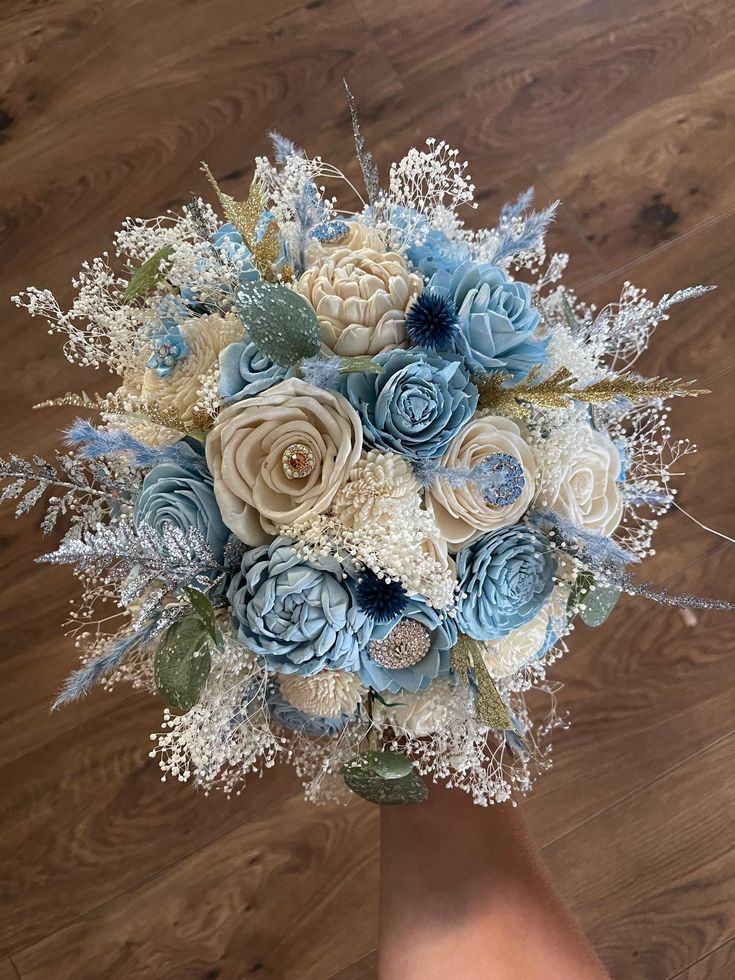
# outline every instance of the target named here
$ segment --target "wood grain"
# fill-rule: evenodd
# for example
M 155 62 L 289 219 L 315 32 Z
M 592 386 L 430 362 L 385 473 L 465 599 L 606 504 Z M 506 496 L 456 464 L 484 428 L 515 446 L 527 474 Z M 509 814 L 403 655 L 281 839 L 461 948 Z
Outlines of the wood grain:
M 197 165 L 206 158 L 228 191 L 247 187 L 253 155 L 267 150 L 267 129 L 277 128 L 358 178 L 340 80 L 346 76 L 360 101 L 364 133 L 384 175 L 390 161 L 432 134 L 462 148 L 477 186 L 480 209 L 467 220 L 490 225 L 502 202 L 534 183 L 539 203 L 564 198 L 549 246 L 573 253 L 568 281 L 598 306 L 615 299 L 625 278 L 648 287 L 652 297 L 697 281 L 717 283 L 718 291 L 673 313 L 638 366 L 645 373 L 699 378 L 714 395 L 676 404 L 671 421 L 701 446 L 680 486 L 680 503 L 700 520 L 732 535 L 732 450 L 735 380 L 732 168 L 735 6 L 725 0 L 557 0 L 472 0 L 447 6 L 430 0 L 278 0 L 263 5 L 250 0 L 51 0 L 19 0 L 0 9 L 5 58 L 0 69 L 0 271 L 3 451 L 51 450 L 74 412 L 31 413 L 30 404 L 68 389 L 107 390 L 108 379 L 65 363 L 57 342 L 6 300 L 29 282 L 52 287 L 65 303 L 81 259 L 101 252 L 125 215 L 158 213 L 206 190 Z M 59 630 L 74 583 L 66 571 L 33 565 L 46 544 L 30 522 L 14 523 L 0 510 L 0 802 L 2 867 L 0 957 L 0 978 L 238 978 L 247 976 L 355 980 L 376 976 L 377 814 L 363 806 L 310 808 L 288 770 L 274 769 L 233 802 L 160 781 L 146 735 L 160 723 L 160 705 L 128 691 L 101 693 L 50 717 L 46 706 L 77 654 Z M 523 806 L 561 888 L 616 978 L 723 980 L 735 972 L 731 840 L 733 785 L 732 617 L 706 612 L 685 621 L 679 612 L 625 599 L 605 627 L 574 633 L 571 653 L 554 668 L 573 727 L 556 736 L 555 764 Z M 663 520 L 646 576 L 675 588 L 732 598 L 733 548 L 674 512 Z

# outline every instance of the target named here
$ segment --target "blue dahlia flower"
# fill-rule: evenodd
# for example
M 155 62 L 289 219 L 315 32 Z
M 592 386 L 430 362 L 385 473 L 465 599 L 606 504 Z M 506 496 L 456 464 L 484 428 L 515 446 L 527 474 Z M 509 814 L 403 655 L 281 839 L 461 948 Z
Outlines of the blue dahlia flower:
M 397 693 L 403 691 L 416 692 L 426 690 L 434 680 L 448 675 L 451 663 L 451 654 L 457 639 L 457 629 L 454 621 L 445 614 L 429 606 L 421 597 L 414 596 L 407 599 L 402 613 L 388 622 L 374 624 L 369 643 L 361 652 L 358 675 L 364 685 L 378 691 Z M 393 667 L 388 664 L 402 662 L 407 665 Z
M 290 730 L 314 738 L 336 735 L 342 730 L 352 716 L 343 713 L 337 717 L 330 717 L 315 715 L 302 711 L 285 700 L 278 687 L 274 686 L 267 693 L 267 704 L 272 718 L 277 724 Z
M 145 523 L 162 533 L 168 525 L 185 532 L 190 528 L 197 528 L 206 540 L 218 562 L 223 559 L 225 544 L 231 532 L 224 525 L 214 494 L 213 481 L 200 452 L 190 447 L 189 459 L 185 453 L 183 443 L 179 443 L 182 453 L 177 462 L 163 462 L 154 466 L 145 477 L 140 495 L 135 505 L 133 517 L 136 524 Z
M 238 636 L 244 645 L 264 658 L 270 668 L 281 673 L 313 674 L 325 668 L 355 670 L 358 664 L 360 648 L 365 645 L 370 635 L 372 623 L 358 605 L 354 583 L 335 559 L 326 556 L 307 561 L 299 556 L 290 539 L 278 536 L 271 544 L 247 551 L 242 558 L 240 569 L 232 578 L 227 593 L 238 628 Z
M 537 614 L 552 591 L 557 564 L 546 537 L 534 528 L 519 524 L 485 535 L 456 554 L 456 561 L 460 598 L 457 610 L 457 624 L 470 637 L 480 640 L 499 639 L 528 622 Z
M 532 366 L 545 362 L 548 340 L 539 341 L 532 338 L 540 319 L 540 314 L 532 305 L 531 291 L 527 284 L 520 282 L 511 282 L 502 270 L 491 264 L 476 264 L 466 261 L 453 272 L 439 271 L 431 279 L 427 287 L 431 291 L 452 300 L 457 310 L 462 342 L 462 348 L 455 340 L 455 346 L 465 358 L 470 372 L 483 373 L 499 369 L 506 370 L 516 378 L 525 377 Z
M 229 345 L 220 353 L 220 377 L 219 386 L 220 394 L 227 403 L 234 403 L 263 392 L 286 378 L 289 370 L 276 364 L 250 340 L 246 339 Z
M 438 354 L 415 349 L 403 350 L 398 349 L 376 355 L 372 360 L 384 369 L 378 374 L 350 374 L 345 380 L 345 395 L 361 417 L 366 442 L 378 448 L 416 459 L 441 456 L 450 441 L 473 414 L 477 406 L 478 392 L 460 361 L 447 361 Z

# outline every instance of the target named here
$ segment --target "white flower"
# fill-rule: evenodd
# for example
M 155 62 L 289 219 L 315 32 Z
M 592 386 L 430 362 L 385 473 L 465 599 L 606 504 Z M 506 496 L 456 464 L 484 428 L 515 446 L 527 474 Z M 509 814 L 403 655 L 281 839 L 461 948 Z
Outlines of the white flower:
M 525 482 L 521 493 L 513 503 L 503 507 L 489 504 L 480 489 L 469 481 L 453 484 L 439 477 L 426 493 L 432 504 L 436 522 L 443 536 L 450 546 L 459 548 L 471 543 L 485 533 L 517 523 L 533 499 L 536 485 L 536 465 L 533 453 L 516 422 L 507 417 L 485 416 L 469 421 L 450 443 L 440 462 L 444 467 L 469 469 L 494 453 L 506 453 L 517 458 L 522 467 Z
M 418 494 L 418 485 L 411 466 L 404 458 L 392 454 L 370 449 L 356 465 L 334 499 L 333 512 L 346 527 L 369 526 L 381 521 L 387 506 L 386 502 Z
M 220 354 L 229 344 L 242 339 L 244 332 L 243 324 L 235 314 L 227 313 L 185 319 L 179 326 L 186 341 L 188 351 L 166 378 L 159 377 L 154 368 L 145 368 L 140 392 L 143 399 L 157 405 L 160 409 L 172 411 L 185 423 L 191 425 L 196 422 L 196 409 L 208 379 L 218 367 Z
M 356 675 L 347 671 L 333 670 L 324 670 L 312 676 L 304 677 L 294 674 L 279 675 L 279 686 L 282 697 L 298 710 L 321 717 L 336 718 L 343 714 L 353 715 L 366 691 Z
M 286 525 L 320 514 L 327 510 L 339 488 L 359 458 L 362 447 L 362 430 L 359 418 L 349 403 L 339 394 L 312 386 L 298 379 L 287 379 L 274 387 L 222 411 L 206 440 L 206 461 L 214 479 L 214 491 L 225 524 L 245 543 L 253 546 L 266 543 Z
M 585 425 L 576 425 L 573 430 L 573 438 L 569 438 L 570 433 L 559 433 L 568 437 L 557 440 L 552 436 L 542 451 L 549 463 L 547 467 L 541 460 L 539 468 L 544 480 L 539 497 L 541 506 L 546 510 L 558 513 L 579 526 L 606 536 L 611 535 L 620 523 L 623 511 L 623 500 L 617 482 L 620 474 L 621 464 L 619 451 L 608 435 Z
M 374 716 L 382 725 L 390 725 L 413 736 L 420 737 L 429 735 L 446 727 L 451 715 L 451 707 L 455 694 L 453 685 L 448 679 L 436 680 L 426 691 L 418 694 L 403 692 L 395 699 L 405 703 L 386 707 L 376 702 L 374 709 Z
M 406 342 L 405 313 L 410 303 L 422 288 L 423 282 L 421 277 L 409 271 L 404 259 L 397 253 L 385 253 L 369 248 L 353 249 L 341 247 L 328 254 L 322 262 L 304 272 L 297 284 L 297 289 L 312 305 L 318 317 L 324 352 L 343 356 L 371 356 L 401 346 Z
M 495 641 L 486 641 L 482 644 L 483 650 L 483 658 L 491 676 L 496 679 L 501 679 L 515 673 L 523 666 L 532 660 L 563 631 L 566 624 L 565 610 L 569 592 L 568 586 L 557 586 L 553 591 L 548 601 L 534 618 L 505 637 Z

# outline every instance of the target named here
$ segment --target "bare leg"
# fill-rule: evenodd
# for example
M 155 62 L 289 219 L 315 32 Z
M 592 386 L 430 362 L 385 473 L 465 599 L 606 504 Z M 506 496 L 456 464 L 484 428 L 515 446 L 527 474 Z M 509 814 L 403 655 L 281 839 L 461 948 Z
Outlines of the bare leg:
M 608 976 L 551 883 L 519 810 L 508 804 L 477 808 L 465 793 L 431 787 L 429 801 L 419 805 L 383 807 L 381 815 L 381 875 L 379 959 L 381 980 L 485 980 L 603 980 Z

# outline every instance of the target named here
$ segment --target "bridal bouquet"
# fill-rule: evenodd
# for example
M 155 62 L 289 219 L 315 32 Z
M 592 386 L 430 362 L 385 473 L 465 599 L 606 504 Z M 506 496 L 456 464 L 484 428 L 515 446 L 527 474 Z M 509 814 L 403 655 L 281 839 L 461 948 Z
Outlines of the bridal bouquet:
M 627 283 L 619 303 L 597 312 L 560 283 L 568 256 L 547 253 L 543 238 L 555 207 L 533 212 L 530 191 L 502 210 L 494 228 L 469 230 L 458 211 L 472 204 L 474 187 L 457 151 L 433 139 L 392 166 L 384 187 L 364 144 L 350 95 L 355 140 L 365 188 L 358 191 L 342 172 L 274 133 L 274 159 L 257 158 L 250 191 L 238 199 L 222 191 L 205 166 L 219 209 L 196 198 L 178 214 L 124 222 L 110 254 L 85 264 L 74 282 L 78 295 L 67 313 L 48 290 L 30 288 L 14 300 L 63 336 L 66 358 L 118 376 L 109 394 L 66 394 L 43 404 L 79 406 L 85 414 L 64 432 L 68 448 L 50 460 L 11 455 L 0 463 L 0 477 L 20 516 L 45 499 L 44 533 L 63 523 L 61 544 L 41 561 L 74 565 L 83 590 L 66 626 L 81 652 L 81 666 L 63 685 L 57 705 L 120 681 L 158 694 L 167 705 L 151 753 L 165 774 L 229 793 L 281 760 L 295 765 L 310 800 L 337 798 L 348 789 L 376 803 L 415 802 L 427 794 L 426 776 L 463 789 L 482 805 L 529 790 L 534 774 L 549 764 L 548 734 L 560 723 L 547 671 L 564 650 L 576 618 L 599 625 L 624 591 L 669 604 L 725 606 L 712 600 L 672 596 L 639 581 L 630 568 L 648 553 L 657 520 L 674 502 L 670 467 L 694 447 L 669 435 L 665 400 L 700 393 L 685 381 L 641 377 L 632 368 L 671 306 L 706 291 L 695 286 L 654 301 Z M 550 712 L 532 719 L 523 699 L 529 688 L 547 692 Z M 351 201 L 344 211 L 327 188 L 341 183 Z

